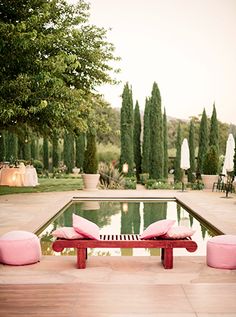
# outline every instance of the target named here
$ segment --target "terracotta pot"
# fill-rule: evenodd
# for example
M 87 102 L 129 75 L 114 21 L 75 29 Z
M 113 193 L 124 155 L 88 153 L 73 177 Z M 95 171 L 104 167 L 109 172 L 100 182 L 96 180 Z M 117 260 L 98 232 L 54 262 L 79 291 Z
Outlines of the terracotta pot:
M 202 180 L 204 184 L 204 189 L 212 189 L 213 183 L 218 181 L 218 175 L 206 175 L 204 174 L 200 177 L 202 177 Z
M 82 174 L 82 177 L 84 185 L 84 189 L 89 190 L 97 190 L 97 186 L 99 181 L 100 174 Z

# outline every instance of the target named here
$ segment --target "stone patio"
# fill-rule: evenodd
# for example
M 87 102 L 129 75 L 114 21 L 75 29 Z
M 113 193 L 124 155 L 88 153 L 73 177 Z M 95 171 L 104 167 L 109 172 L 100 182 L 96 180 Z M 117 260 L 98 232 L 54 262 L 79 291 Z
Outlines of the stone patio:
M 170 270 L 164 270 L 158 257 L 90 257 L 87 266 L 87 270 L 77 270 L 75 266 L 76 262 L 75 257 L 57 257 L 43 256 L 42 261 L 36 264 L 19 267 L 0 265 L 0 315 L 5 317 L 14 316 L 101 316 L 105 317 L 132 316 L 203 317 L 236 316 L 236 270 L 221 270 L 208 267 L 205 263 L 205 257 L 194 256 L 176 256 L 174 260 L 174 268 Z M 148 191 L 139 186 L 138 190 L 100 190 L 91 192 L 82 191 L 55 193 L 24 194 L 0 196 L 0 235 L 11 230 L 26 230 L 35 232 L 69 202 L 73 197 L 112 198 L 140 198 L 175 197 L 180 201 L 223 233 L 228 234 L 236 234 L 236 194 L 230 194 L 230 199 L 223 198 L 225 193 L 205 191 L 191 191 L 185 192 L 158 190 Z

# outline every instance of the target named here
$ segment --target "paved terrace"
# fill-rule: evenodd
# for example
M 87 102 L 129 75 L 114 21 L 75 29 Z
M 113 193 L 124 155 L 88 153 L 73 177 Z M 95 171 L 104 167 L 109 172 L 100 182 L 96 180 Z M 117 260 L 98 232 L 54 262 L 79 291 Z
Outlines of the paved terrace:
M 43 256 L 42 261 L 36 264 L 18 267 L 0 265 L 0 316 L 8 317 L 12 316 L 68 316 L 125 317 L 137 316 L 160 317 L 164 316 L 169 317 L 207 317 L 231 317 L 236 316 L 236 271 L 214 269 L 206 266 L 204 257 L 197 256 L 181 257 L 175 257 L 173 270 L 164 270 L 158 257 L 91 257 L 88 262 L 86 270 L 76 270 L 74 257 L 57 257 Z M 81 191 L 54 193 L 23 194 L 0 196 L 0 235 L 11 230 L 26 230 L 35 232 L 45 223 L 75 197 L 83 197 L 102 198 L 119 197 L 123 198 L 132 197 L 143 198 L 174 197 L 225 234 L 236 234 L 236 194 L 229 194 L 230 198 L 223 198 L 225 193 L 204 191 L 190 191 L 186 192 L 157 190 L 144 190 L 140 186 L 137 190 L 115 190 Z

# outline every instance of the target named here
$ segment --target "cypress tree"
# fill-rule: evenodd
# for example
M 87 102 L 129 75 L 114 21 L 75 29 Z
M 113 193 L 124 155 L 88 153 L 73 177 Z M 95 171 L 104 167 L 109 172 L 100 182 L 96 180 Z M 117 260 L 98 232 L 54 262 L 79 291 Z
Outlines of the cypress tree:
M 17 135 L 15 133 L 9 132 L 7 134 L 7 144 L 6 149 L 7 147 L 6 157 L 7 161 L 14 162 L 15 162 L 18 157 L 18 144 Z
M 136 175 L 138 182 L 140 179 L 140 175 L 142 171 L 141 168 L 142 161 L 141 152 L 141 139 L 140 141 L 141 133 L 141 122 L 139 106 L 138 101 L 136 101 L 136 103 L 134 113 L 134 131 L 133 135 L 134 141 L 134 159 L 136 170 Z
M 59 164 L 59 154 L 58 141 L 58 137 L 56 132 L 53 133 L 52 142 L 52 167 L 54 168 L 58 168 Z
M 215 105 L 214 103 L 213 106 L 213 110 L 211 118 L 210 129 L 209 139 L 209 143 L 210 147 L 212 145 L 219 149 L 219 130 L 217 116 Z
M 5 131 L 0 131 L 0 162 L 2 162 L 6 161 L 6 142 Z
M 35 141 L 35 159 L 38 160 L 39 160 L 39 138 L 37 137 Z
M 209 170 L 211 175 L 217 174 L 218 173 L 219 165 L 219 132 L 217 116 L 216 111 L 215 104 L 213 104 L 213 108 L 210 125 L 209 142 L 209 147 L 206 154 L 205 155 L 204 160 L 208 160 L 207 161 L 210 166 L 207 166 L 204 161 L 203 167 L 204 165 L 204 172 L 205 174 L 209 174 Z M 209 157 L 213 157 L 215 159 L 210 160 L 209 161 Z M 208 158 L 205 157 L 208 156 Z M 207 173 L 205 172 L 208 171 Z
M 181 132 L 181 128 L 180 123 L 179 123 L 177 131 L 176 144 L 176 155 L 174 163 L 174 181 L 177 182 L 181 182 L 182 178 L 182 172 L 180 167 L 181 155 L 181 138 L 182 140 Z
M 65 132 L 64 137 L 64 164 L 65 164 L 67 168 L 66 173 L 72 173 L 72 170 L 74 166 L 74 137 L 71 133 Z
M 200 120 L 199 139 L 198 155 L 197 168 L 197 172 L 201 174 L 203 173 L 203 171 L 204 157 L 207 152 L 208 148 L 208 129 L 207 118 L 206 113 L 204 108 L 202 115 L 201 122 Z
M 133 171 L 133 163 L 134 159 L 133 150 L 133 106 L 132 91 L 129 87 L 128 83 L 126 83 L 122 94 L 121 120 L 120 128 L 121 138 L 121 147 L 120 166 L 120 170 L 122 170 L 123 163 L 127 163 L 129 167 L 129 170 L 128 175 L 132 175 Z
M 195 138 L 194 131 L 195 133 L 194 121 L 192 120 L 190 121 L 189 134 L 189 145 L 190 163 L 190 167 L 188 171 L 188 180 L 189 182 L 193 182 L 194 181 L 194 177 L 193 174 L 195 171 Z
M 23 147 L 23 159 L 27 161 L 31 160 L 31 141 L 30 143 L 28 137 L 26 137 L 25 140 Z
M 147 98 L 146 97 L 144 114 L 143 131 L 143 142 L 142 151 L 143 155 L 142 162 L 142 172 L 145 173 L 149 173 L 150 155 L 150 122 L 149 118 L 150 100 Z
M 45 136 L 43 139 L 43 165 L 45 170 L 49 170 L 49 149 L 48 140 Z
M 31 149 L 31 157 L 33 160 L 36 159 L 36 142 L 34 136 L 31 141 L 31 145 L 30 143 Z
M 76 164 L 76 167 L 81 168 L 79 169 L 83 170 L 84 154 L 85 150 L 85 135 L 84 133 L 80 133 L 77 137 L 76 135 L 75 141 L 76 151 L 76 156 L 75 160 Z
M 87 141 L 86 148 L 84 155 L 84 162 L 83 164 L 84 172 L 88 174 L 95 174 L 97 173 L 98 165 L 97 153 L 96 140 L 96 136 L 94 133 L 90 132 L 88 132 L 86 138 Z
M 163 131 L 162 120 L 161 103 L 161 99 L 160 92 L 158 86 L 156 82 L 154 82 L 150 101 L 150 147 L 151 149 L 150 154 L 150 158 L 149 177 L 155 179 L 159 179 L 163 178 Z
M 164 108 L 163 121 L 163 155 L 164 159 L 163 166 L 163 177 L 166 179 L 168 179 L 168 137 L 167 120 L 166 111 Z

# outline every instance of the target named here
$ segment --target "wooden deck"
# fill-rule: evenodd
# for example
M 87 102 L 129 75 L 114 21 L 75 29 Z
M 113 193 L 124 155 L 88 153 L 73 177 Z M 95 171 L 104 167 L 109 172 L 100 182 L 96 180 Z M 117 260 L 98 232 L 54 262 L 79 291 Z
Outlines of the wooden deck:
M 110 284 L 47 284 L 9 285 L 0 285 L 0 317 L 29 317 L 33 316 L 48 317 L 54 316 L 61 317 L 131 317 L 135 316 L 142 317 L 164 317 L 169 316 L 176 317 L 183 316 L 187 317 L 208 316 L 208 312 L 213 316 L 235 316 L 236 311 L 235 294 L 236 288 L 235 284 L 224 284 L 216 287 L 208 284 L 176 285 L 134 285 Z

